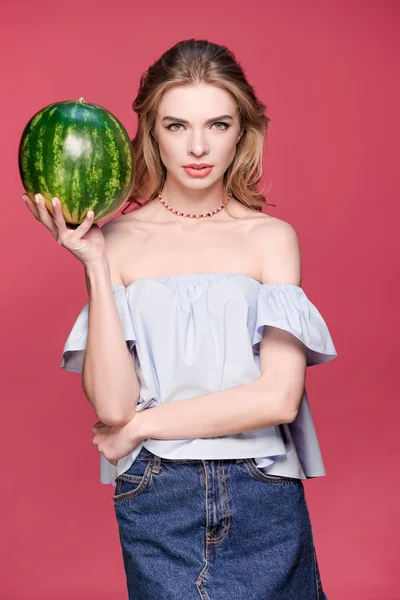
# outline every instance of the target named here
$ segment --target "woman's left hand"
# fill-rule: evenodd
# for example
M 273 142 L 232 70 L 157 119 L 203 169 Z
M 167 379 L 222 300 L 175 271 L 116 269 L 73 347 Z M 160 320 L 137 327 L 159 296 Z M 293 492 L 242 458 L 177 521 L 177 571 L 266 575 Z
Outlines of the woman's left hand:
M 119 459 L 127 455 L 145 439 L 140 435 L 139 426 L 139 412 L 133 419 L 123 426 L 113 426 L 107 425 L 101 422 L 97 422 L 91 429 L 92 433 L 94 434 L 93 443 L 97 445 L 98 449 L 108 461 L 115 465 Z

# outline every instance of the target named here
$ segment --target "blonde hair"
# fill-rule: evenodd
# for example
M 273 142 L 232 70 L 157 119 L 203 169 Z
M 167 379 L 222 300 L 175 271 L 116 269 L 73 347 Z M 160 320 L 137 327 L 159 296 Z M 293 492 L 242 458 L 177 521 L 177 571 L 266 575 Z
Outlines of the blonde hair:
M 241 67 L 230 50 L 224 46 L 204 40 L 189 39 L 178 42 L 164 53 L 141 77 L 139 90 L 132 106 L 138 117 L 138 127 L 136 135 L 132 140 L 136 163 L 135 183 L 127 202 L 142 206 L 157 197 L 163 187 L 166 177 L 166 170 L 161 160 L 157 143 L 152 134 L 159 104 L 163 94 L 172 87 L 207 83 L 224 89 L 231 93 L 238 106 L 241 130 L 243 134 L 236 146 L 236 153 L 232 162 L 224 174 L 223 186 L 225 198 L 230 193 L 237 201 L 248 207 L 261 212 L 263 206 L 268 204 L 263 193 L 256 187 L 262 175 L 262 161 L 264 140 L 270 120 L 264 113 L 267 107 L 257 99 L 253 88 L 248 82 Z M 138 201 L 145 196 L 149 196 L 145 202 Z

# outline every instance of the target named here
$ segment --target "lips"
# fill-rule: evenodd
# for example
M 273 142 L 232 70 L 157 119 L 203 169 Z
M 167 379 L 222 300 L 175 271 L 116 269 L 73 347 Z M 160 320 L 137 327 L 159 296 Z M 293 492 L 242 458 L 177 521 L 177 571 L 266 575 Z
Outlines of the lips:
M 211 166 L 205 167 L 199 166 L 201 165 L 196 165 L 196 167 L 192 167 L 188 166 L 183 167 L 185 171 L 189 176 L 194 177 L 200 178 L 201 177 L 205 177 L 211 172 L 213 167 Z
M 184 165 L 184 168 L 192 168 L 197 169 L 208 168 L 212 166 L 212 165 L 207 164 L 203 163 L 199 164 L 194 163 L 190 164 Z

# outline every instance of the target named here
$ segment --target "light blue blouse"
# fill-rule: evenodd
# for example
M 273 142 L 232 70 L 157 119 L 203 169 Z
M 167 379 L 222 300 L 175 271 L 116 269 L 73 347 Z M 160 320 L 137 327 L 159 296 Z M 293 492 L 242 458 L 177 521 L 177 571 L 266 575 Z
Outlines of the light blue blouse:
M 165 403 L 204 395 L 249 383 L 261 376 L 259 344 L 265 325 L 287 330 L 303 343 L 308 366 L 324 363 L 336 358 L 337 354 L 330 333 L 322 316 L 301 287 L 291 284 L 264 284 L 246 275 L 231 273 L 196 273 L 137 280 L 126 286 L 116 283 L 112 288 L 125 338 L 133 355 L 140 388 L 140 396 L 136 409 L 140 411 Z M 205 438 L 169 440 L 147 438 L 114 466 L 100 452 L 100 483 L 116 485 L 114 479 L 130 467 L 143 446 L 158 456 L 175 459 L 199 459 L 254 458 L 258 468 L 267 473 L 306 479 L 326 474 L 305 388 L 301 405 L 294 422 L 238 434 Z M 89 299 L 78 316 L 64 345 L 61 369 L 81 373 L 87 342 Z

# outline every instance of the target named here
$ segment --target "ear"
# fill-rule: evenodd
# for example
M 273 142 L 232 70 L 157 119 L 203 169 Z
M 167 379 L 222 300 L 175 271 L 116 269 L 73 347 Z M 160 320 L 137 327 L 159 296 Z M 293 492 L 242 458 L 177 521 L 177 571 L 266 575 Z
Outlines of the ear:
M 241 130 L 240 134 L 239 135 L 236 143 L 239 143 L 240 140 L 243 135 L 244 131 L 245 130 Z

